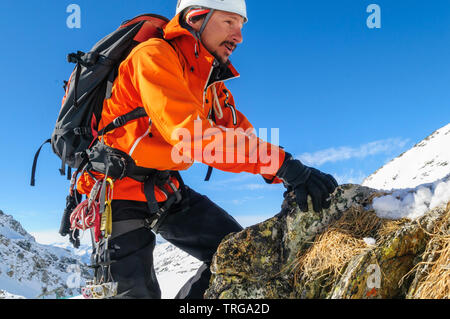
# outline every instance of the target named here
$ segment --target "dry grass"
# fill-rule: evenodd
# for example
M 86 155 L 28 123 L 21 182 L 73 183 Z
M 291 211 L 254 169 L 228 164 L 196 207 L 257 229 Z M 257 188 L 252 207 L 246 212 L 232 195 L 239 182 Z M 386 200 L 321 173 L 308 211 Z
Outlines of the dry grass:
M 354 206 L 345 212 L 339 220 L 332 224 L 320 235 L 315 240 L 312 246 L 304 252 L 300 252 L 294 266 L 294 277 L 296 284 L 300 278 L 306 282 L 315 280 L 323 276 L 332 277 L 328 281 L 332 282 L 339 277 L 344 266 L 354 257 L 361 254 L 365 251 L 370 248 L 363 239 L 369 237 L 376 239 L 377 243 L 384 240 L 387 236 L 400 228 L 407 220 L 391 220 L 380 218 L 372 210 L 366 211 L 362 207 Z
M 295 281 L 297 282 L 300 275 L 306 278 L 313 280 L 321 276 L 339 276 L 342 268 L 351 258 L 361 253 L 368 247 L 362 238 L 373 236 L 374 231 L 380 227 L 383 221 L 370 211 L 365 211 L 361 208 L 353 207 L 346 211 L 340 219 L 331 225 L 319 236 L 315 240 L 313 245 L 305 252 L 298 255 L 294 269 Z
M 427 245 L 426 252 L 433 253 L 436 257 L 431 261 L 419 263 L 417 266 L 427 266 L 427 274 L 419 281 L 415 294 L 411 297 L 419 299 L 450 299 L 450 203 L 449 201 L 445 214 L 441 220 L 429 234 L 431 238 Z

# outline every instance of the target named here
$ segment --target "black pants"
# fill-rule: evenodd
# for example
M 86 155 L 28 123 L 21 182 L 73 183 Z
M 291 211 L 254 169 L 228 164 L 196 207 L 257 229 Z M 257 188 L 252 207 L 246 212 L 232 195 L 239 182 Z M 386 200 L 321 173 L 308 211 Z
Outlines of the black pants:
M 205 291 L 208 287 L 211 273 L 209 268 L 214 254 L 223 238 L 229 233 L 242 231 L 242 227 L 232 217 L 206 197 L 185 186 L 183 202 L 172 206 L 169 214 L 159 229 L 159 234 L 165 239 L 172 244 L 203 262 L 196 275 L 183 286 L 175 298 L 180 299 L 202 299 Z M 118 283 L 119 298 L 142 298 L 161 299 L 161 293 L 153 265 L 153 253 L 156 237 L 153 232 L 145 228 L 141 228 L 113 239 L 108 246 L 114 250 L 111 256 L 112 262 L 110 270 L 113 280 Z M 112 202 L 113 221 L 144 218 L 149 217 L 150 212 L 146 203 L 131 201 L 118 200 Z

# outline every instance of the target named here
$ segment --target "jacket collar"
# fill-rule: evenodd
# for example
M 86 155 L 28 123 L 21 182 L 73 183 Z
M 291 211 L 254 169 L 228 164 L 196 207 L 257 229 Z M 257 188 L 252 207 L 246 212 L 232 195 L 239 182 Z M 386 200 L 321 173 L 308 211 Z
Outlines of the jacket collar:
M 219 64 L 198 39 L 187 29 L 180 24 L 180 13 L 170 20 L 163 29 L 164 31 L 164 38 L 169 41 L 175 43 L 181 53 L 186 59 L 189 64 L 189 67 L 198 67 L 202 77 L 204 76 L 208 81 L 207 86 L 209 86 L 216 82 L 224 81 L 241 76 L 240 75 L 230 62 L 225 66 Z

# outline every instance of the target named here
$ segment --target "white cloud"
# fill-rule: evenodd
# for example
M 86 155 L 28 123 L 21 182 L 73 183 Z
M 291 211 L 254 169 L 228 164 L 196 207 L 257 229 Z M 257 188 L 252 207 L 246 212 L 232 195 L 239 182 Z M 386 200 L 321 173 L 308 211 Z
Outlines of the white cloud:
M 271 185 L 266 184 L 262 184 L 264 183 L 262 179 L 261 178 L 261 183 L 259 184 L 252 183 L 248 184 L 241 185 L 237 187 L 236 188 L 236 189 L 241 190 L 254 190 L 269 189 L 273 189 L 273 187 L 267 187 Z
M 334 148 L 330 148 L 311 153 L 304 153 L 296 157 L 307 165 L 315 166 L 319 166 L 329 162 L 343 161 L 355 158 L 362 159 L 371 156 L 384 153 L 388 153 L 405 147 L 405 146 L 409 141 L 409 139 L 393 138 L 376 141 L 361 145 L 358 147 L 351 147 L 345 146 Z
M 234 199 L 230 200 L 231 203 L 235 205 L 241 205 L 247 201 L 248 200 L 242 199 Z
M 364 172 L 360 171 L 355 171 L 354 169 L 350 169 L 343 174 L 338 174 L 336 173 L 332 174 L 339 184 L 361 184 L 363 181 L 367 176 Z

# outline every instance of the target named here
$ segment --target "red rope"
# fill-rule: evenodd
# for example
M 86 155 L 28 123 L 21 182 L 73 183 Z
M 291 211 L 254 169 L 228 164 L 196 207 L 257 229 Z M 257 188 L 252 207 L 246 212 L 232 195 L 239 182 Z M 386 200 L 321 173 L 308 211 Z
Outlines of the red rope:
M 96 217 L 99 213 L 99 201 L 93 201 L 89 207 L 89 199 L 87 199 L 77 206 L 71 215 L 70 218 L 71 229 L 74 230 L 78 229 L 84 231 L 93 228 L 95 225 L 95 221 Z

